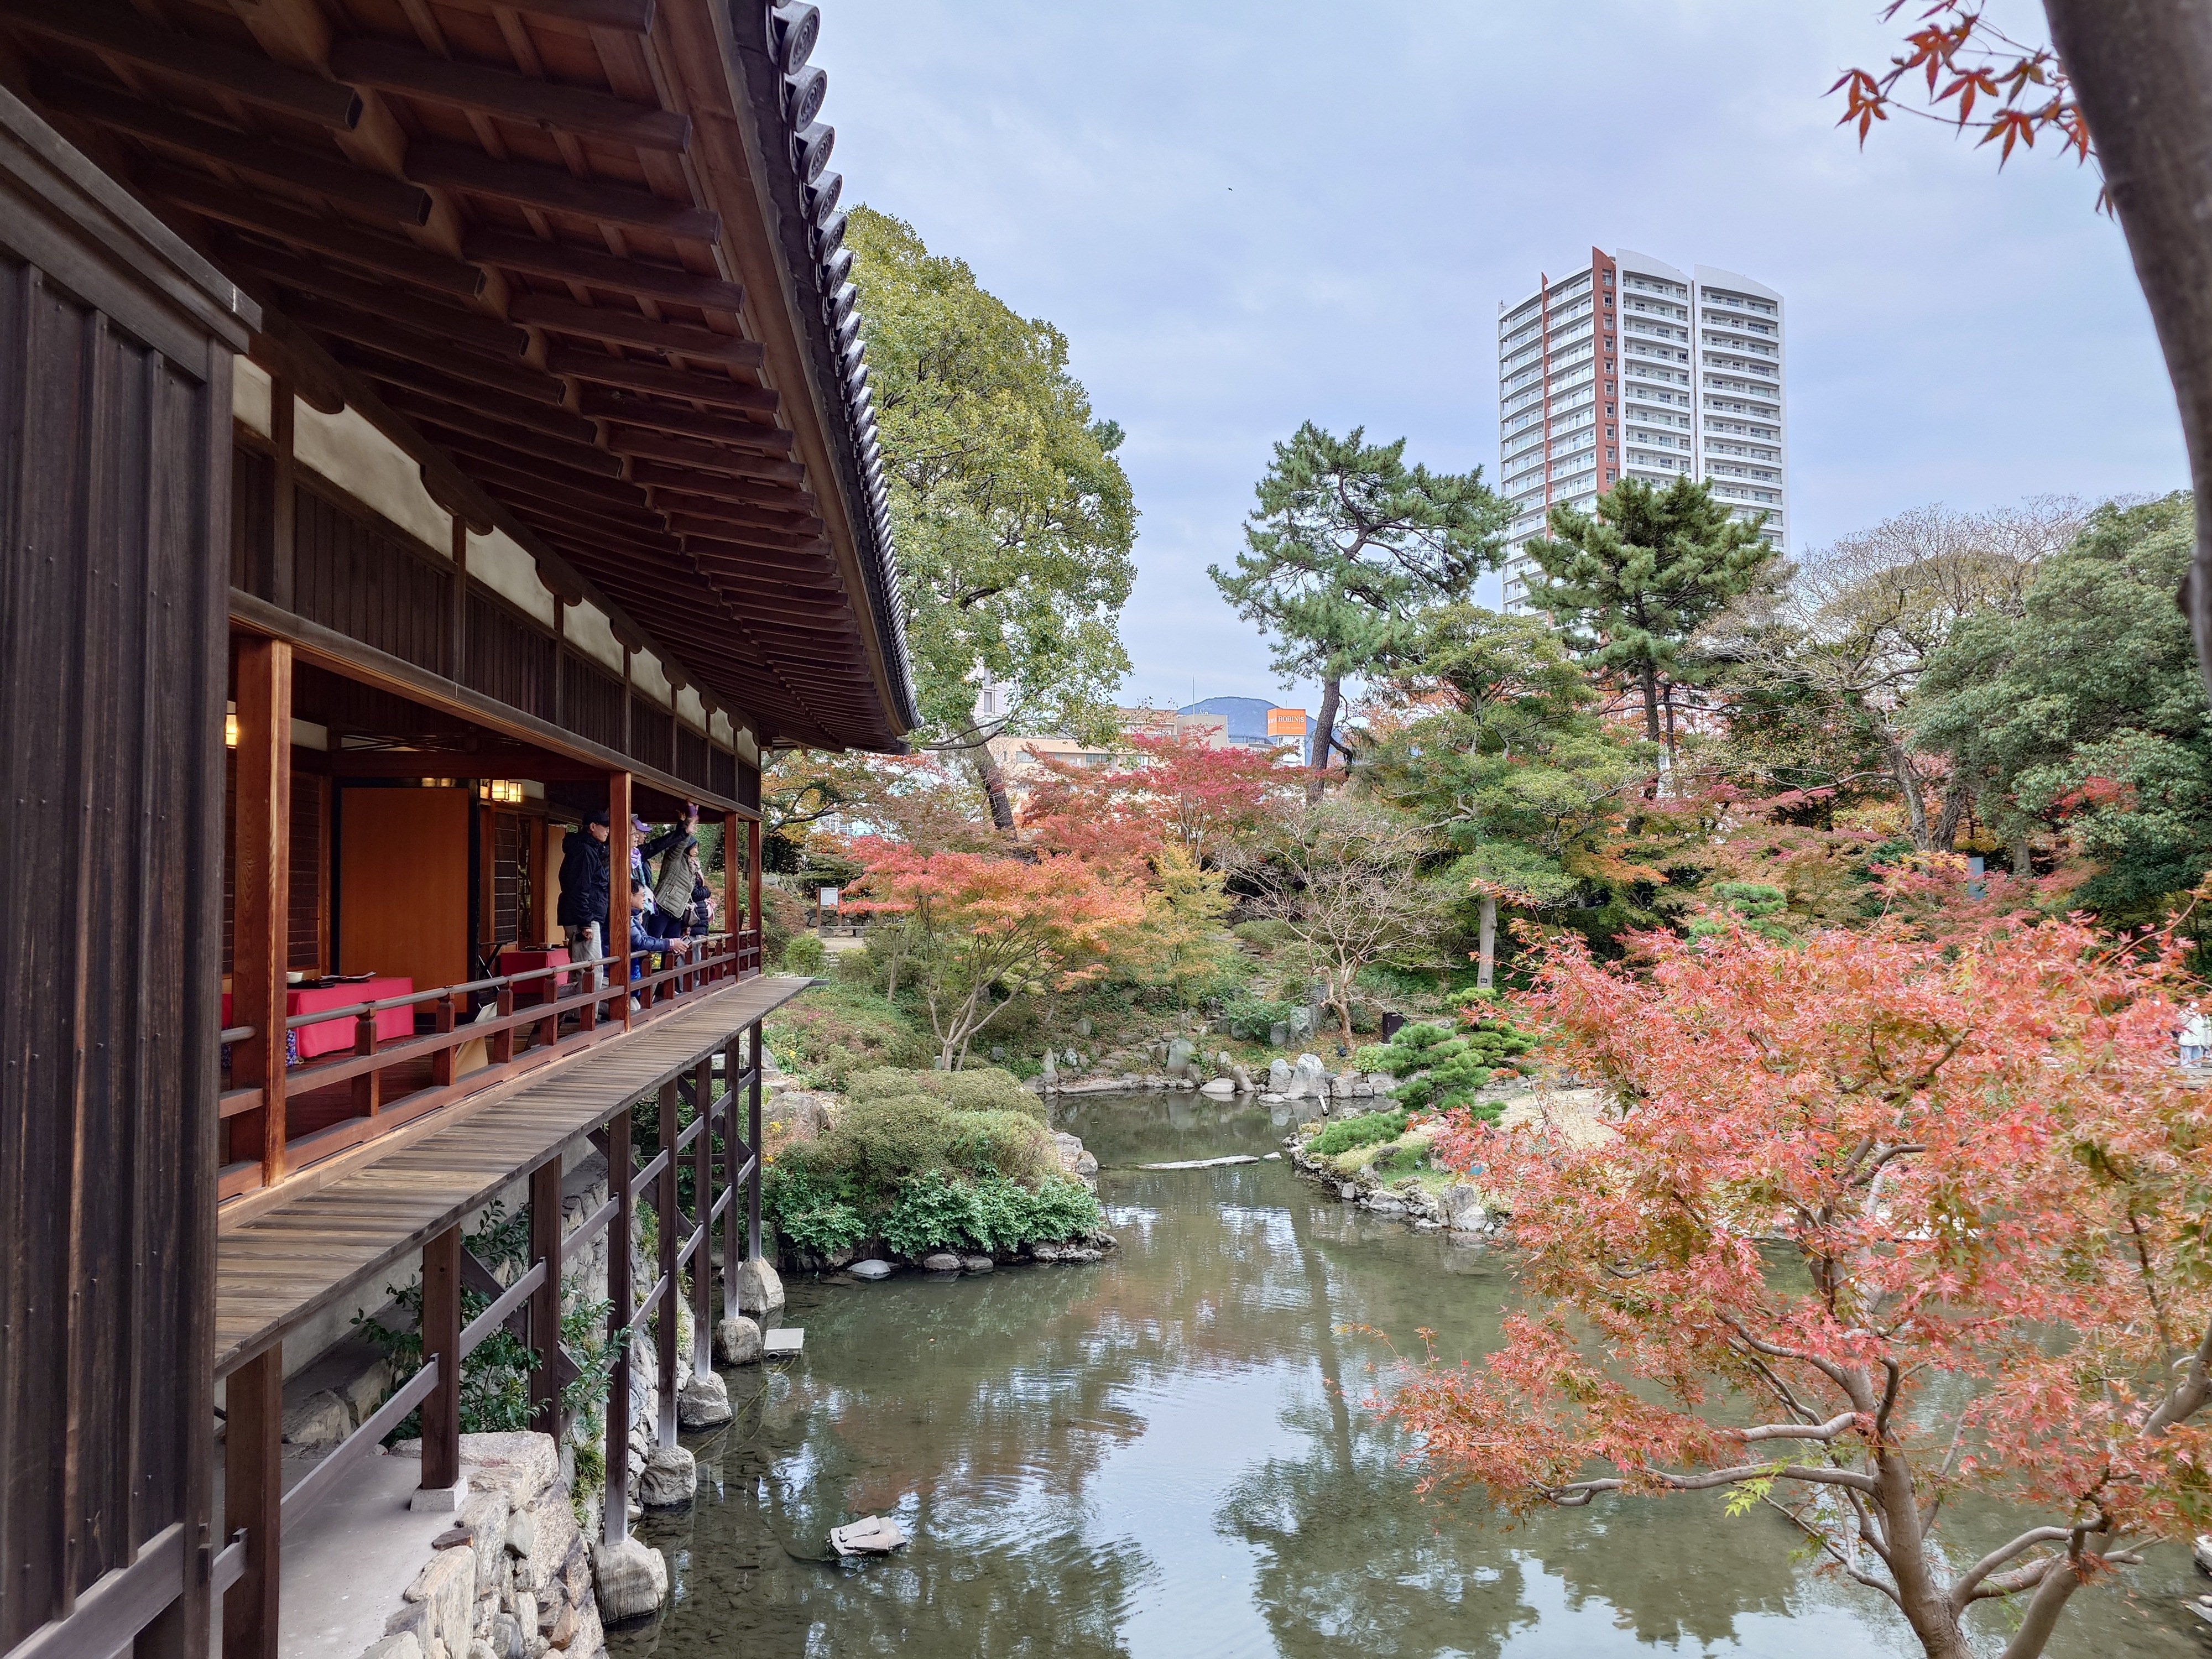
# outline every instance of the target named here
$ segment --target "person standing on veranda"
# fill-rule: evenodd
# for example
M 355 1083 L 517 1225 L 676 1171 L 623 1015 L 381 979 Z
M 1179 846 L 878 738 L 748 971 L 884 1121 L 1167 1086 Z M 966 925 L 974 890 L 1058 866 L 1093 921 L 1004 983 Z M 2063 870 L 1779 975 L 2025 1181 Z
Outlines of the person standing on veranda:
M 593 961 L 605 955 L 602 930 L 611 896 L 611 820 L 606 810 L 591 814 L 581 829 L 570 830 L 564 839 L 560 878 L 561 890 L 556 915 L 573 963 Z M 603 988 L 607 981 L 604 963 L 592 969 L 592 988 Z

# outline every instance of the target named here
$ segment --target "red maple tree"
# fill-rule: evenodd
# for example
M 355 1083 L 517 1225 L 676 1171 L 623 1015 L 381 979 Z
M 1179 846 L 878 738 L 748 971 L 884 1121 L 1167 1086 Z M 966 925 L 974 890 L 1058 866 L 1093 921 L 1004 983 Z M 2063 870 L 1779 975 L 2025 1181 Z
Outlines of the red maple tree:
M 1522 1009 L 1546 1024 L 1557 1055 L 1614 1095 L 1598 1133 L 1490 1133 L 1461 1117 L 1439 1144 L 1509 1211 L 1528 1309 L 1506 1320 L 1504 1345 L 1478 1364 L 1415 1366 L 1382 1406 L 1418 1432 L 1431 1482 L 1473 1484 L 1514 1510 L 1723 1489 L 1733 1510 L 1765 1500 L 1784 1506 L 1837 1571 L 1895 1602 L 1931 1656 L 1967 1659 L 1967 1610 L 1987 1600 L 2021 1603 L 2005 1659 L 2040 1655 L 2069 1597 L 2150 1540 L 2195 1530 L 2212 1504 L 2204 1410 L 2212 1391 L 2212 1109 L 2172 1064 L 2183 981 L 2170 940 L 2112 941 L 2072 921 L 1927 939 L 1887 926 L 1778 945 L 1737 930 L 1702 942 L 1649 938 L 1646 971 L 1598 964 L 1573 939 L 1555 943 Z M 2019 1534 L 1976 1560 L 1946 1549 L 1938 1531 L 1946 1504 L 1971 1492 L 2020 1513 Z
M 1304 769 L 1285 762 L 1288 751 L 1209 747 L 1195 734 L 1176 737 L 1133 736 L 1128 764 L 1098 769 L 1048 757 L 1039 757 L 1045 775 L 1031 789 L 1021 820 L 1036 843 L 1109 865 L 1149 858 L 1172 840 L 1196 863 L 1218 863 L 1227 845 L 1257 830 L 1304 788 Z

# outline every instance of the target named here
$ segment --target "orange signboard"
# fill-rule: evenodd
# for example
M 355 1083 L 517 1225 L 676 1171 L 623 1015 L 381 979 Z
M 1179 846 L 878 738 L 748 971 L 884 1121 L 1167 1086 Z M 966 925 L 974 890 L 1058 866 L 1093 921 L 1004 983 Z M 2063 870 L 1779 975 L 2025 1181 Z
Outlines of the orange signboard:
M 1271 708 L 1267 714 L 1267 733 L 1271 737 L 1303 737 L 1306 732 L 1307 714 L 1304 708 Z

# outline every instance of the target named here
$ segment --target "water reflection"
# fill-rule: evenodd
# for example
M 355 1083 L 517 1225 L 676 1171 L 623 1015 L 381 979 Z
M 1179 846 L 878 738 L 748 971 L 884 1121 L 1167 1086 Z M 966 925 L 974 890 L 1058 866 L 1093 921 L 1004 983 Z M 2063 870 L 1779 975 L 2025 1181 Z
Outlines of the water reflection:
M 1274 1149 L 1281 1135 L 1264 1109 L 1155 1096 L 1084 1097 L 1060 1115 L 1108 1165 L 1101 1189 L 1122 1249 L 1099 1266 L 1019 1269 L 951 1283 L 906 1277 L 870 1288 L 793 1283 L 788 1319 L 808 1331 L 803 1363 L 736 1378 L 737 1422 L 699 1441 L 701 1499 L 690 1516 L 645 1529 L 670 1554 L 677 1599 L 655 1627 L 617 1637 L 616 1654 L 785 1659 L 896 1651 L 903 1658 L 1200 1655 L 1558 1656 L 1614 1653 L 1901 1655 L 1913 1650 L 1899 1621 L 1793 1558 L 1795 1535 L 1771 1513 L 1725 1521 L 1714 1503 L 1632 1505 L 1538 1520 L 1514 1531 L 1413 1497 L 1401 1439 L 1358 1405 L 1386 1350 L 1352 1325 L 1411 1334 L 1429 1324 L 1454 1358 L 1485 1350 L 1511 1291 L 1504 1258 L 1323 1202 L 1280 1163 L 1203 1171 L 1136 1172 L 1137 1163 Z M 2055 1654 L 2178 1655 L 2201 1650 L 2171 1601 L 2102 1598 Z M 829 1527 L 866 1512 L 895 1516 L 916 1541 L 888 1561 L 823 1563 Z

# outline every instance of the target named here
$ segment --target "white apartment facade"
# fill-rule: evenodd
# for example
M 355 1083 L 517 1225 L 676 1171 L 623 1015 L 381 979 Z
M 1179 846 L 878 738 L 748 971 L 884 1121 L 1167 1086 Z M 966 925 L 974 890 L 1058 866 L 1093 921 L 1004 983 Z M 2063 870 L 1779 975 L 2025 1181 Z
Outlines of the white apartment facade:
M 1740 274 L 1699 264 L 1688 273 L 1626 248 L 1609 254 L 1593 247 L 1589 266 L 1499 310 L 1500 490 L 1513 506 L 1504 590 L 1507 610 L 1522 609 L 1526 596 L 1527 542 L 1544 536 L 1551 507 L 1566 504 L 1590 512 L 1600 495 L 1625 477 L 1664 485 L 1679 474 L 1705 481 L 1740 520 L 1765 513 L 1764 536 L 1785 552 L 1788 545 L 1788 463 L 1783 297 L 1775 290 Z

